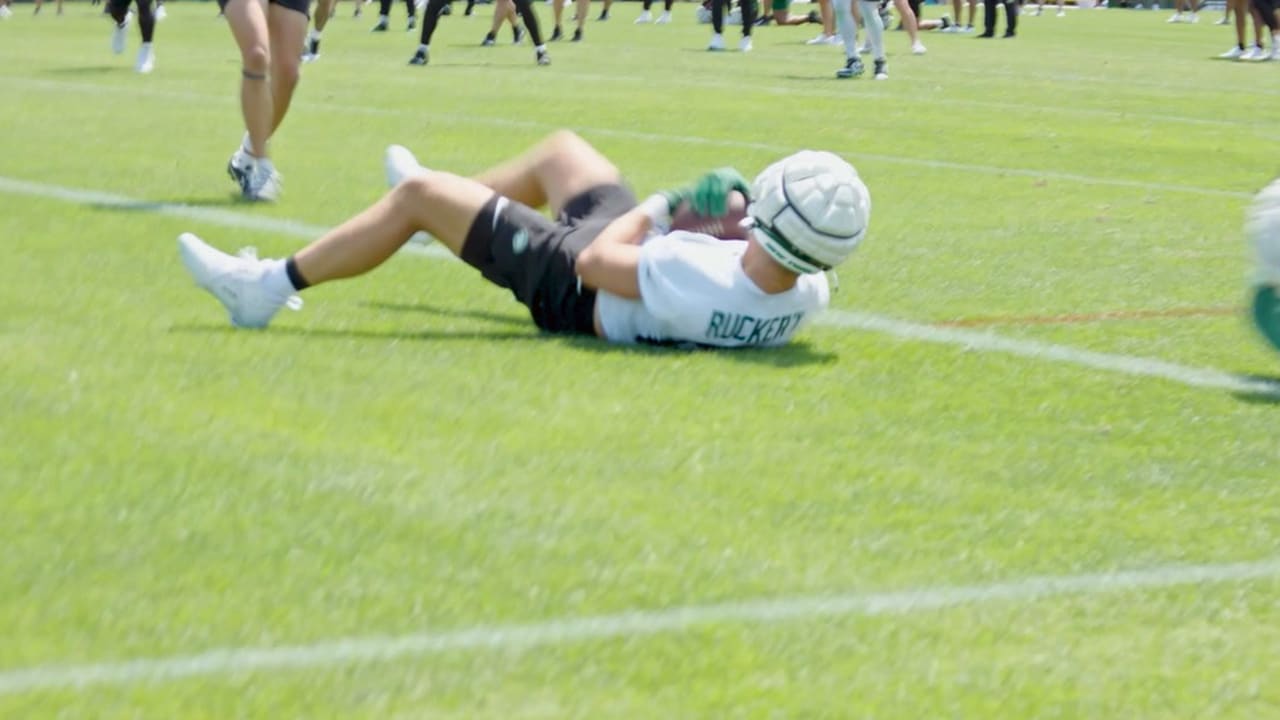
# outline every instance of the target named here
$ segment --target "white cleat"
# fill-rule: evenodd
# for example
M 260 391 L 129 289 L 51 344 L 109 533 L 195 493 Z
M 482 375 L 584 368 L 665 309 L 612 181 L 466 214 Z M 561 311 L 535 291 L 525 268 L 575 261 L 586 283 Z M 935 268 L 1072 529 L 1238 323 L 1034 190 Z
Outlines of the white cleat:
M 148 74 L 153 71 L 155 62 L 155 53 L 150 43 L 144 43 L 140 48 L 137 59 L 136 67 L 136 71 L 141 74 Z
M 652 18 L 650 11 L 644 10 L 637 18 L 634 22 L 636 24 L 645 24 L 651 22 Z
M 163 21 L 167 16 L 167 11 L 163 5 L 156 5 L 154 12 L 154 19 L 157 21 Z
M 427 174 L 429 171 L 419 163 L 411 151 L 400 145 L 389 145 L 384 154 L 384 166 L 388 186 L 393 188 L 406 179 Z
M 125 49 L 128 24 L 128 17 L 126 21 L 115 25 L 111 39 L 111 49 L 114 54 L 122 54 Z
M 1239 59 L 1246 51 L 1238 46 L 1236 46 L 1218 56 L 1219 58 L 1228 59 Z
M 208 245 L 192 233 L 183 233 L 178 239 L 181 259 L 188 272 L 199 286 L 214 295 L 227 310 L 232 325 L 243 328 L 265 328 L 278 311 L 285 306 L 295 311 L 302 307 L 302 299 L 295 295 L 277 293 L 268 288 L 265 278 L 272 261 L 258 259 L 255 250 L 247 247 L 235 256 L 220 251 Z
M 1259 61 L 1265 59 L 1268 54 L 1262 47 L 1256 45 L 1247 49 L 1239 55 L 1238 59 L 1244 61 Z
M 669 11 L 665 11 L 655 20 L 655 24 L 667 24 L 671 23 L 672 19 L 671 13 Z
M 248 178 L 242 190 L 242 197 L 246 200 L 258 202 L 273 202 L 277 200 L 282 192 L 283 178 L 275 169 L 271 161 L 267 158 L 258 158 L 253 160 L 252 165 L 248 172 Z
M 806 44 L 811 45 L 820 45 L 829 44 L 830 38 L 836 36 L 829 36 L 824 33 L 806 42 Z
M 12 12 L 7 5 L 3 6 L 0 6 L 0 19 L 7 19 L 12 16 Z
M 912 45 L 911 50 L 914 55 L 923 55 L 927 53 L 927 49 L 923 43 L 919 41 L 917 41 Z
M 721 34 L 716 33 L 712 35 L 708 48 L 709 51 L 721 51 L 725 49 L 724 39 Z
M 752 37 L 748 36 L 741 37 L 739 44 L 739 51 L 744 53 L 752 51 L 753 47 Z

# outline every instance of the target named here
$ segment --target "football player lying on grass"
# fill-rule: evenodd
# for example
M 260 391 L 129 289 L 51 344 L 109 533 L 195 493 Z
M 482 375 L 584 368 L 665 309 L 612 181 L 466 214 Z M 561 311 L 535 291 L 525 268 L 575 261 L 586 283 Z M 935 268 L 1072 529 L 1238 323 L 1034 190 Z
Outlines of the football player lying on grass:
M 560 130 L 522 154 L 471 179 L 422 167 L 407 149 L 394 145 L 387 150 L 386 169 L 392 188 L 383 198 L 285 260 L 259 260 L 250 252 L 229 256 L 187 232 L 178 238 L 181 259 L 197 283 L 223 303 L 234 326 L 264 328 L 281 307 L 301 307 L 295 293 L 317 284 L 361 275 L 379 266 L 419 231 L 425 231 L 528 307 L 535 325 L 548 332 L 593 335 L 618 343 L 690 344 L 723 347 L 783 345 L 830 300 L 826 271 L 841 263 L 864 237 L 871 210 L 870 194 L 852 166 L 832 153 L 802 150 L 767 167 L 749 187 L 739 173 L 728 168 L 711 172 L 686 188 L 652 195 L 638 205 L 617 167 L 582 138 Z M 679 227 L 744 238 L 727 240 Z M 555 221 L 535 209 L 549 206 Z

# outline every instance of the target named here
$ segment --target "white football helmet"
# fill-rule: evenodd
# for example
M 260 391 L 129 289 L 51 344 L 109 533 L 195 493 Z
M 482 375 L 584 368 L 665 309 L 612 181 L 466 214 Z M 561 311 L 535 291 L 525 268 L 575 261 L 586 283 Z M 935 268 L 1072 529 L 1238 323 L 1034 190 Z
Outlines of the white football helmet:
M 801 274 L 821 272 L 833 268 L 847 258 L 857 246 L 866 232 L 871 212 L 871 196 L 855 169 L 846 161 L 832 153 L 806 150 L 791 155 L 769 166 L 757 176 L 752 185 L 752 201 L 747 210 L 753 226 L 753 236 L 774 259 L 788 269 Z

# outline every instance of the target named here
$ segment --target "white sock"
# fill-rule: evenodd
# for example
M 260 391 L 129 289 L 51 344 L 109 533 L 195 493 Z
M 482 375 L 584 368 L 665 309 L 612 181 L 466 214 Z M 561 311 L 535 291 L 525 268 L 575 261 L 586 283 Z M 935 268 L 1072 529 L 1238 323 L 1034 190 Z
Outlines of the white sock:
M 546 46 L 547 45 L 543 44 L 536 47 L 536 51 L 540 53 L 546 51 Z
M 269 265 L 262 277 L 262 282 L 271 293 L 282 297 L 294 294 L 298 289 L 294 287 L 289 278 L 285 259 L 278 259 L 269 261 Z
M 428 52 L 429 48 L 429 45 L 425 44 L 420 44 L 418 47 L 418 51 L 421 52 Z
M 856 36 L 857 26 L 852 14 L 852 0 L 835 0 L 833 4 L 837 29 L 843 43 L 847 57 L 857 57 L 858 53 Z
M 878 59 L 884 59 L 884 28 L 882 19 L 879 13 L 878 4 L 873 0 L 859 0 L 865 26 L 871 46 L 873 58 Z
M 309 38 L 312 41 L 317 41 L 321 40 L 321 31 L 313 29 L 310 33 Z

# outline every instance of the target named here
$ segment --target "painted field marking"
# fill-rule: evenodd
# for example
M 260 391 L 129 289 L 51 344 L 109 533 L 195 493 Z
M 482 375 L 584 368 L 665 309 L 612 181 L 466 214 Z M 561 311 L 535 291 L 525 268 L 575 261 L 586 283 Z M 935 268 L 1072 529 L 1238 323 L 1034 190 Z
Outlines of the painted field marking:
M 1013 168 L 864 152 L 858 149 L 829 149 L 848 158 L 908 166 L 998 176 L 1026 177 L 1101 186 L 1118 187 L 1157 193 L 1184 193 L 1207 197 L 1252 198 L 1255 192 L 1235 191 L 1176 184 L 1107 178 L 1028 168 Z M 402 110 L 298 100 L 291 107 L 315 110 L 328 114 L 350 114 L 370 116 L 410 117 L 415 119 L 432 118 L 449 124 L 552 131 L 562 126 L 550 123 L 493 116 L 478 116 L 450 113 L 435 113 L 420 109 Z M 797 150 L 794 145 L 657 133 L 610 128 L 577 127 L 577 132 L 586 135 L 621 138 L 646 142 L 721 147 L 785 154 Z M 66 89 L 95 94 L 124 94 L 203 102 L 233 102 L 234 98 L 185 92 L 60 82 L 56 81 L 0 78 L 0 84 L 16 84 Z
M 1193 387 L 1218 389 L 1266 397 L 1280 397 L 1280 383 L 1207 368 L 1191 367 L 1145 357 L 1102 353 L 1036 341 L 1005 338 L 989 332 L 911 322 L 873 314 L 832 309 L 818 316 L 813 324 L 886 334 L 905 339 L 1001 353 L 1044 361 L 1051 361 L 1133 376 L 1160 378 Z M 327 229 L 290 220 L 256 216 L 227 210 L 177 204 L 148 202 L 112 194 L 30 182 L 0 176 L 0 191 L 55 199 L 76 204 L 132 208 L 229 227 L 274 232 L 309 241 L 323 234 Z M 410 243 L 403 251 L 434 257 L 455 257 L 438 243 L 424 246 Z
M 1067 576 L 1042 576 L 991 584 L 919 589 L 889 592 L 772 598 L 647 610 L 509 625 L 484 625 L 456 630 L 431 631 L 393 636 L 358 636 L 290 646 L 223 648 L 193 654 L 77 665 L 50 665 L 0 671 L 0 696 L 43 691 L 76 691 L 94 687 L 170 682 L 186 678 L 335 667 L 384 662 L 460 651 L 519 650 L 622 638 L 640 638 L 722 624 L 772 624 L 838 617 L 868 617 L 904 615 L 999 602 L 1030 602 L 1062 596 L 1087 596 L 1207 584 L 1267 580 L 1280 576 L 1280 558 L 1261 561 L 1224 564 L 1171 566 Z
M 1280 381 L 1256 378 L 1209 368 L 1192 367 L 1139 356 L 1104 353 L 1037 341 L 1003 337 L 990 332 L 910 322 L 868 313 L 832 309 L 815 318 L 814 324 L 874 332 L 909 340 L 948 345 L 1033 359 L 1074 365 L 1132 376 L 1158 378 L 1193 387 L 1216 389 L 1261 397 L 1280 398 Z
M 1073 313 L 1049 315 L 1036 315 L 1018 316 L 1014 315 L 969 317 L 933 323 L 939 327 L 976 327 L 1000 325 L 1064 325 L 1103 322 L 1108 321 L 1125 321 L 1155 319 L 1212 318 L 1241 314 L 1242 308 L 1234 306 L 1215 306 L 1159 309 L 1102 311 L 1089 313 Z

